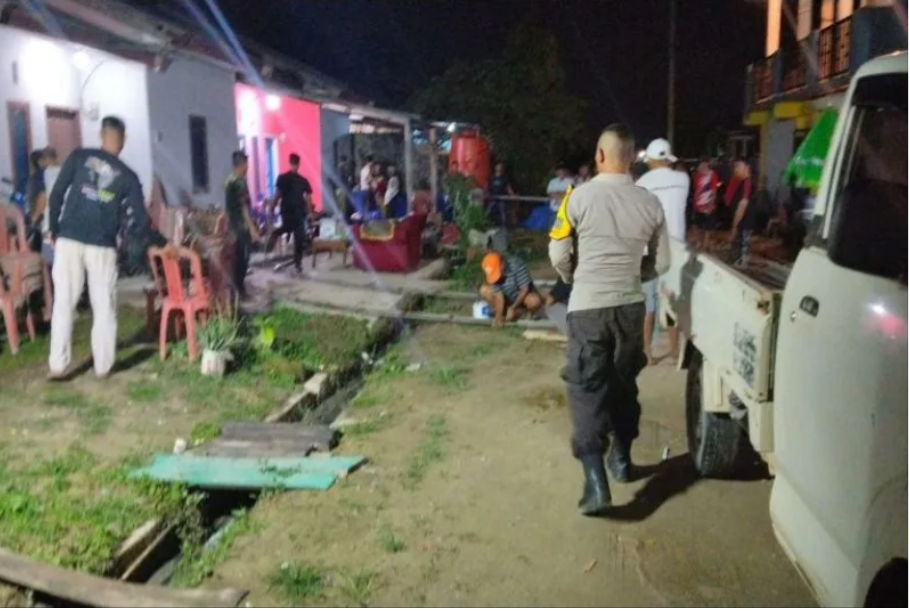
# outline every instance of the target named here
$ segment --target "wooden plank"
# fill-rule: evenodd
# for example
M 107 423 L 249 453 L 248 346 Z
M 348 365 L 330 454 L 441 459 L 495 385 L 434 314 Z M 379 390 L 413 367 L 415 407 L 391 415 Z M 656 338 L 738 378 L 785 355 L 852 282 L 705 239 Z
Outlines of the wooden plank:
M 277 441 L 263 440 L 257 441 L 245 440 L 217 439 L 208 442 L 192 451 L 194 455 L 210 457 L 257 458 L 301 458 L 305 457 L 315 450 L 320 450 L 320 444 L 316 441 L 306 439 L 298 440 L 283 440 Z
M 248 592 L 236 589 L 210 590 L 201 589 L 181 590 L 157 586 L 134 584 L 93 576 L 34 561 L 0 548 L 0 580 L 71 602 L 98 607 L 121 608 L 209 608 L 236 607 Z
M 139 570 L 145 565 L 149 558 L 158 552 L 159 548 L 165 540 L 173 535 L 177 528 L 172 525 L 161 531 L 157 536 L 142 552 L 124 572 L 120 576 L 120 580 L 130 582 L 141 582 L 141 578 L 137 580 L 134 578 Z
M 129 537 L 117 547 L 113 557 L 113 575 L 123 575 L 147 549 L 156 538 L 165 528 L 164 522 L 156 518 L 149 520 L 131 533 Z
M 488 319 L 479 319 L 469 316 L 446 314 L 426 313 L 418 312 L 416 313 L 402 313 L 398 316 L 403 319 L 421 322 L 438 323 L 451 323 L 461 325 L 484 326 L 489 327 L 492 325 L 492 321 Z M 505 325 L 508 327 L 514 327 L 522 329 L 556 329 L 556 325 L 552 321 L 544 320 L 530 320 L 522 319 Z
M 351 313 L 376 317 L 394 318 L 408 321 L 432 323 L 449 323 L 461 325 L 482 326 L 490 327 L 493 322 L 487 319 L 477 319 L 468 316 L 415 312 L 405 312 L 381 309 L 357 308 L 342 308 L 336 305 L 326 305 L 322 303 L 290 299 L 281 299 L 278 304 L 291 308 L 303 310 L 308 306 L 326 308 L 338 313 Z M 507 323 L 505 327 L 513 327 L 521 329 L 556 329 L 556 325 L 552 322 L 547 320 L 520 320 L 512 323 Z
M 336 441 L 336 434 L 330 427 L 323 425 L 306 425 L 290 423 L 270 423 L 234 421 L 223 424 L 221 438 L 229 440 L 262 441 L 297 440 L 304 441 L 311 441 L 318 444 L 318 450 L 330 450 Z
M 318 398 L 308 390 L 304 390 L 288 399 L 283 406 L 266 417 L 265 423 L 277 423 L 292 420 L 295 416 L 299 417 L 296 413 L 301 412 L 307 408 L 316 405 Z
M 567 337 L 557 332 L 536 330 L 526 330 L 522 335 L 524 339 L 531 340 L 566 343 L 569 339 Z
M 179 455 L 155 455 L 151 466 L 131 472 L 133 478 L 148 477 L 158 481 L 179 482 L 192 486 L 207 488 L 249 490 L 269 488 L 307 489 L 328 490 L 334 483 L 337 476 L 344 475 L 365 461 L 364 457 L 311 457 L 295 459 L 270 459 L 207 457 L 183 454 Z

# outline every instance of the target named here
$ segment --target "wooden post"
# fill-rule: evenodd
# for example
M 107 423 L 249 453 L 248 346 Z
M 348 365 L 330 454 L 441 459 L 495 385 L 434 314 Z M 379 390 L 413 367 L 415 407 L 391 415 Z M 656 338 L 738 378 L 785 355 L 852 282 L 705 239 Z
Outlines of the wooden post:
M 405 183 L 404 188 L 408 198 L 413 197 L 414 191 L 414 174 L 415 172 L 413 160 L 413 145 L 412 126 L 410 118 L 404 120 L 404 173 Z

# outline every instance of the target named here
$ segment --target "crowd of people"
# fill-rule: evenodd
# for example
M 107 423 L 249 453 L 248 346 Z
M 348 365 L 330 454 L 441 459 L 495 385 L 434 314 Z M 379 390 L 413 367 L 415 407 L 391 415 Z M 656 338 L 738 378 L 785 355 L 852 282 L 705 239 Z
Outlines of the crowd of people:
M 365 155 L 364 163 L 354 178 L 351 165 L 346 156 L 341 156 L 336 170 L 337 178 L 336 201 L 344 210 L 344 217 L 356 219 L 383 218 L 400 218 L 406 216 L 408 204 L 403 178 L 395 164 L 377 162 L 373 154 Z
M 674 242 L 704 248 L 724 229 L 734 266 L 747 266 L 749 245 L 753 232 L 760 228 L 758 198 L 749 163 L 743 159 L 734 159 L 725 182 L 708 160 L 701 160 L 691 174 L 682 164 L 665 138 L 650 142 L 642 158 L 644 169 L 634 177 L 635 147 L 631 133 L 626 126 L 612 125 L 601 134 L 595 155 L 597 173 L 593 176 L 584 166 L 574 178 L 564 166 L 559 167 L 547 188 L 549 204 L 557 212 L 550 232 L 549 255 L 559 280 L 545 298 L 535 286 L 525 262 L 513 254 L 490 249 L 481 262 L 484 278 L 479 295 L 490 305 L 495 326 L 546 310 L 554 321 L 552 306 L 563 304 L 563 321 L 555 321 L 568 337 L 567 363 L 563 371 L 574 428 L 572 450 L 583 466 L 585 484 L 578 509 L 585 515 L 598 515 L 612 504 L 606 469 L 621 483 L 632 478 L 631 446 L 638 435 L 640 412 L 636 379 L 643 367 L 656 362 L 652 352 L 656 316 L 666 298 L 660 288 L 660 276 L 670 267 L 670 245 Z M 502 164 L 497 164 L 490 186 L 490 196 L 513 194 Z M 671 360 L 679 358 L 680 338 L 672 317 L 667 317 Z M 492 208 L 494 218 L 503 218 L 502 209 Z

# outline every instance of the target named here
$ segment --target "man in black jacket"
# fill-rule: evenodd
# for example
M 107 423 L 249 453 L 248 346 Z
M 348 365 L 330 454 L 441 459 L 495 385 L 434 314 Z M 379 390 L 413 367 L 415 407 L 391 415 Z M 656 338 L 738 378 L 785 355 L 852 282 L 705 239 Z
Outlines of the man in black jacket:
M 49 204 L 49 230 L 54 249 L 53 279 L 55 290 L 52 319 L 49 365 L 51 379 L 64 376 L 71 360 L 71 339 L 74 315 L 87 276 L 93 319 L 91 340 L 95 374 L 100 377 L 108 375 L 115 361 L 117 328 L 116 305 L 116 286 L 118 274 L 117 238 L 122 227 L 134 251 L 144 255 L 153 242 L 160 244 L 164 241 L 153 232 L 146 212 L 141 183 L 136 174 L 118 158 L 125 144 L 125 124 L 118 118 L 109 116 L 102 119 L 101 148 L 76 149 L 66 160 L 52 191 Z

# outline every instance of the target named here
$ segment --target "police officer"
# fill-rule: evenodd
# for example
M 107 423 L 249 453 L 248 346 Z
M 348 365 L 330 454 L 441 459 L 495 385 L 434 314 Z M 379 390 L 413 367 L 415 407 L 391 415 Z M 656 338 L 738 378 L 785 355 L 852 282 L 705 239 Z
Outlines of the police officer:
M 562 280 L 572 285 L 567 318 L 568 338 L 567 363 L 561 375 L 566 382 L 573 425 L 572 452 L 583 465 L 585 485 L 578 509 L 585 515 L 598 515 L 612 505 L 604 461 L 608 437 L 610 451 L 607 463 L 616 481 L 628 482 L 632 466 L 631 446 L 638 433 L 640 410 L 636 378 L 646 363 L 643 341 L 645 309 L 642 280 L 650 280 L 669 268 L 669 240 L 662 208 L 656 197 L 633 183 L 629 169 L 635 157 L 634 140 L 628 128 L 615 123 L 604 130 L 599 139 L 596 152 L 597 176 L 577 188 L 563 200 L 550 235 L 549 258 Z M 573 238 L 577 243 L 577 267 L 573 270 Z

